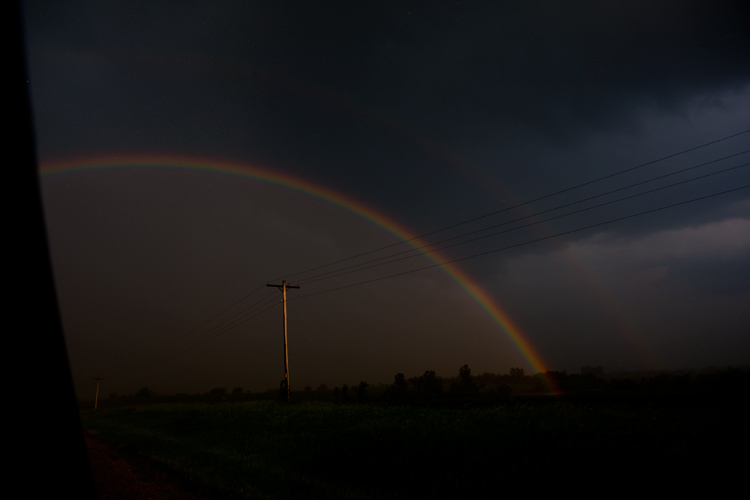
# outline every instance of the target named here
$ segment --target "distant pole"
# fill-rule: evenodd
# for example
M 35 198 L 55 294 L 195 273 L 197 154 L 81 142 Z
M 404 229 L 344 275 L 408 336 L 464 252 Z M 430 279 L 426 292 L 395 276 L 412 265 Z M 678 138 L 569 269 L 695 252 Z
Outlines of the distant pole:
M 94 377 L 96 378 L 92 378 L 97 381 L 96 385 L 95 404 L 94 408 L 96 411 L 98 404 L 98 398 L 99 386 L 99 382 L 100 380 L 104 380 L 104 378 L 98 377 Z
M 284 362 L 285 379 L 286 389 L 286 402 L 289 402 L 290 398 L 290 394 L 289 373 L 288 369 L 287 324 L 286 295 L 287 288 L 292 288 L 299 289 L 301 286 L 288 285 L 284 279 L 281 285 L 267 284 L 268 287 L 278 287 L 282 292 L 283 314 L 283 330 Z

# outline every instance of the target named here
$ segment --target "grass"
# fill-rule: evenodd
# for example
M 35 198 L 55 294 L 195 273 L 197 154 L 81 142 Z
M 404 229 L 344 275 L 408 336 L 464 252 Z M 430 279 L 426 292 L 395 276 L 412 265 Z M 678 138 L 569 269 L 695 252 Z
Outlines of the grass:
M 494 404 L 450 406 L 363 404 L 339 404 L 315 401 L 287 404 L 265 401 L 225 403 L 170 403 L 82 412 L 83 426 L 107 442 L 123 445 L 125 451 L 147 458 L 218 495 L 236 498 L 428 498 L 493 492 L 514 481 L 551 482 L 590 477 L 668 482 L 714 468 L 728 436 L 747 438 L 739 412 L 710 405 L 573 401 L 540 398 L 511 400 Z

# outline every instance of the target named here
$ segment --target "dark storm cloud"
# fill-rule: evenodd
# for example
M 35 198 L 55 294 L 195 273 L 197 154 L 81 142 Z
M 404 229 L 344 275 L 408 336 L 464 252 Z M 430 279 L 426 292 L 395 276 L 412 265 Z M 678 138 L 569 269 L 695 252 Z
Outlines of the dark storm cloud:
M 433 140 L 457 143 L 510 129 L 531 129 L 557 141 L 568 141 L 580 127 L 613 129 L 635 126 L 633 113 L 646 106 L 681 112 L 693 96 L 742 87 L 750 74 L 745 63 L 750 43 L 745 28 L 748 11 L 732 3 L 671 4 L 666 2 L 598 3 L 525 2 L 521 4 L 445 4 L 440 8 L 401 4 L 323 9 L 316 5 L 237 4 L 227 9 L 212 9 L 201 3 L 174 9 L 152 4 L 55 10 L 55 18 L 43 9 L 29 8 L 33 21 L 40 17 L 40 43 L 46 51 L 58 51 L 68 55 L 62 62 L 71 81 L 39 82 L 54 87 L 79 84 L 77 100 L 65 102 L 73 118 L 82 100 L 89 100 L 90 112 L 74 122 L 94 128 L 97 109 L 123 118 L 124 130 L 102 128 L 86 130 L 121 145 L 125 135 L 134 146 L 156 146 L 150 135 L 186 146 L 197 138 L 220 145 L 259 133 L 263 139 L 248 138 L 256 146 L 268 142 L 278 148 L 281 136 L 290 147 L 289 159 L 325 158 L 335 170 L 342 171 L 353 150 L 379 135 L 394 134 L 377 123 L 376 131 L 367 122 L 385 117 Z M 381 151 L 369 160 L 359 161 L 366 168 L 385 168 L 408 147 L 404 143 L 391 155 L 365 144 L 370 151 Z M 424 175 L 414 161 L 415 175 Z M 220 138 L 210 132 L 220 128 Z
M 31 51 L 37 55 L 32 70 L 41 134 L 54 139 L 39 143 L 42 156 L 74 156 L 79 151 L 179 151 L 184 154 L 228 156 L 275 166 L 320 181 L 387 209 L 414 226 L 440 227 L 434 218 L 458 221 L 498 207 L 485 188 L 487 178 L 521 194 L 516 201 L 533 198 L 584 168 L 597 175 L 573 153 L 571 162 L 561 155 L 593 131 L 638 130 L 643 108 L 685 114 L 691 97 L 717 93 L 747 83 L 747 36 L 741 28 L 744 12 L 732 6 L 683 5 L 678 11 L 662 3 L 627 4 L 616 8 L 609 4 L 583 3 L 572 6 L 541 2 L 514 6 L 487 4 L 445 4 L 438 8 L 396 3 L 369 7 L 324 9 L 306 4 L 237 4 L 217 10 L 199 2 L 176 9 L 145 3 L 111 8 L 93 4 L 71 9 L 29 9 L 36 21 Z M 476 191 L 478 187 L 484 198 L 460 199 L 455 191 Z M 448 157 L 451 150 L 467 158 L 457 163 Z M 467 161 L 480 177 L 466 178 Z M 523 181 L 530 163 L 536 172 Z
M 472 125 L 481 128 L 499 125 L 540 129 L 554 135 L 578 126 L 619 128 L 635 107 L 654 106 L 667 109 L 682 108 L 690 96 L 745 85 L 750 74 L 745 62 L 750 44 L 746 30 L 747 10 L 736 5 L 682 4 L 676 10 L 671 3 L 645 2 L 620 4 L 602 3 L 525 2 L 514 6 L 498 3 L 491 6 L 461 5 L 450 9 L 415 40 L 393 47 L 388 59 L 399 63 L 394 72 L 405 75 L 407 99 L 416 99 L 419 112 L 440 112 L 433 124 L 455 123 L 456 128 Z

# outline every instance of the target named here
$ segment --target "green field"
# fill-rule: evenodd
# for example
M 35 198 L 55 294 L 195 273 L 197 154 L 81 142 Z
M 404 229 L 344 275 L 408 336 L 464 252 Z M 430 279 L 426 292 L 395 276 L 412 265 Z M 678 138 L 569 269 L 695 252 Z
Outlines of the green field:
M 584 489 L 605 480 L 610 487 L 687 487 L 699 480 L 723 488 L 741 477 L 742 464 L 737 464 L 728 451 L 735 446 L 743 447 L 748 441 L 741 404 L 713 398 L 623 399 L 586 398 L 570 399 L 537 397 L 493 401 L 395 405 L 381 403 L 345 404 L 312 401 L 287 404 L 271 401 L 175 402 L 81 411 L 84 428 L 103 441 L 120 446 L 121 452 L 147 459 L 218 496 L 237 498 L 422 498 L 501 493 L 520 481 L 544 488 L 573 482 Z

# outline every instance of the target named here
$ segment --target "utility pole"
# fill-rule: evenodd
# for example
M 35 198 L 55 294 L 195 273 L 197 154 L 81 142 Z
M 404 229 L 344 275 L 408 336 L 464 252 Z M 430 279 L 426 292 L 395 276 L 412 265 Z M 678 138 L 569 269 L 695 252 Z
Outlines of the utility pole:
M 290 399 L 290 389 L 289 381 L 288 360 L 287 333 L 287 321 L 286 298 L 286 292 L 287 288 L 292 288 L 299 289 L 301 286 L 288 285 L 284 279 L 281 285 L 267 284 L 268 287 L 278 287 L 282 292 L 283 316 L 284 362 L 286 392 L 285 399 L 288 403 Z
M 96 411 L 98 403 L 99 381 L 101 380 L 105 380 L 104 378 L 98 377 L 94 377 L 96 378 L 92 378 L 97 382 L 96 387 L 95 402 L 95 406 L 94 408 Z

